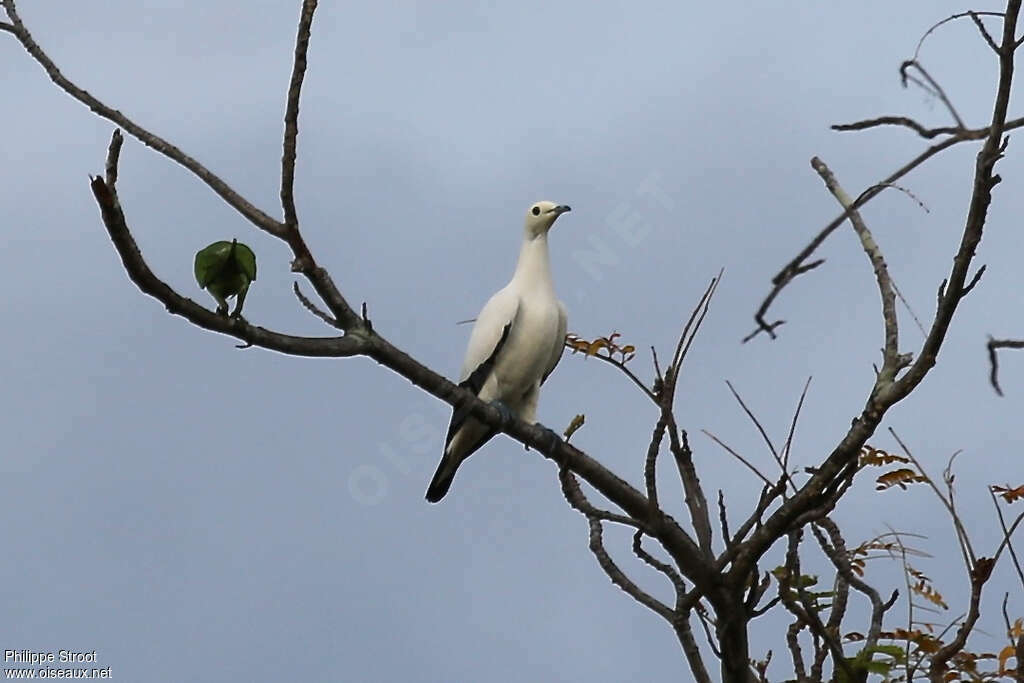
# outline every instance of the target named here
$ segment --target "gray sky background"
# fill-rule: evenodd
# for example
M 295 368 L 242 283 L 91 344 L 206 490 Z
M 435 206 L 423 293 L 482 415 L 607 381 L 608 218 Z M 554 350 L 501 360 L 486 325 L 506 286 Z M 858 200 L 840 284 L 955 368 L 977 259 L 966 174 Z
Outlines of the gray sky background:
M 86 177 L 101 170 L 112 127 L 57 90 L 10 36 L 0 34 L 0 79 L 4 84 L 2 315 L 0 470 L 3 478 L 0 649 L 95 650 L 117 680 L 602 681 L 687 679 L 688 671 L 669 628 L 610 584 L 587 550 L 586 523 L 563 502 L 551 464 L 500 437 L 464 466 L 443 505 L 423 502 L 448 418 L 448 408 L 366 360 L 304 360 L 247 349 L 173 318 L 128 282 L 98 218 Z M 734 522 L 744 517 L 758 482 L 698 430 L 709 429 L 770 472 L 770 458 L 724 385 L 730 378 L 780 442 L 806 377 L 814 376 L 792 457 L 802 466 L 821 461 L 863 406 L 881 341 L 879 302 L 868 262 L 845 227 L 821 250 L 828 262 L 781 295 L 773 313 L 788 320 L 778 340 L 739 345 L 774 272 L 838 211 L 807 161 L 819 154 L 854 195 L 927 146 L 907 130 L 831 133 L 827 125 L 884 114 L 907 114 L 930 126 L 951 123 L 943 107 L 918 90 L 900 88 L 896 70 L 928 26 L 965 6 L 931 0 L 852 3 L 320 3 L 302 105 L 297 197 L 305 238 L 352 302 L 366 301 L 376 329 L 420 360 L 450 376 L 456 374 L 470 327 L 461 326 L 512 273 L 525 207 L 541 197 L 573 205 L 551 235 L 554 269 L 573 331 L 589 338 L 616 330 L 637 347 L 667 350 L 707 281 L 725 266 L 725 276 L 681 383 L 679 409 L 708 493 L 724 488 Z M 22 2 L 22 14 L 40 44 L 83 87 L 200 159 L 260 207 L 276 215 L 282 114 L 299 3 L 112 2 Z M 984 335 L 1024 336 L 1020 278 L 1023 156 L 1013 139 L 978 260 L 990 267 L 961 308 L 933 374 L 888 420 L 935 476 L 957 448 L 960 501 L 980 555 L 989 554 L 999 538 L 986 484 L 1022 482 L 1020 423 L 1024 356 L 1004 356 L 1004 400 L 988 387 Z M 245 308 L 252 322 L 301 335 L 331 333 L 296 304 L 285 246 L 259 233 L 184 170 L 129 139 L 122 154 L 120 192 L 126 214 L 153 269 L 185 294 L 211 304 L 192 279 L 192 254 L 210 241 L 239 237 L 256 249 L 260 271 Z M 965 144 L 902 181 L 930 210 L 894 191 L 864 211 L 903 292 L 926 325 L 963 227 L 976 147 Z M 607 366 L 566 355 L 541 399 L 540 419 L 560 431 L 577 412 L 588 417 L 574 442 L 636 484 L 655 415 L 640 394 Z M 944 620 L 963 612 L 966 582 L 946 519 L 926 489 L 877 493 L 866 473 L 836 513 L 852 545 L 892 527 L 928 535 L 919 544 L 938 558 L 917 562 L 952 604 Z M 988 122 L 996 62 L 968 21 L 941 28 L 926 44 L 921 57 L 972 127 Z M 998 599 L 1020 587 L 1005 564 L 989 588 L 979 651 L 1002 647 Z M 755 632 L 753 654 L 784 660 L 778 620 L 766 619 Z M 626 535 L 608 532 L 609 548 L 659 596 L 668 588 L 630 560 Z M 895 568 L 878 562 L 868 575 L 880 588 L 903 586 Z M 904 351 L 915 350 L 922 337 L 902 308 Z M 682 502 L 666 466 L 662 497 Z M 647 378 L 650 362 L 642 352 L 632 366 Z M 895 449 L 884 430 L 871 443 Z

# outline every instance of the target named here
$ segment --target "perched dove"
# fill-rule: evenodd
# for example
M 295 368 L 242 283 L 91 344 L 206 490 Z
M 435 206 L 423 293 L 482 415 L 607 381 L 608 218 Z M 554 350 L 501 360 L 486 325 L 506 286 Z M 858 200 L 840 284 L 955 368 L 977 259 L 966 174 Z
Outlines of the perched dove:
M 471 334 L 459 380 L 460 386 L 470 389 L 483 401 L 492 402 L 501 410 L 531 423 L 535 422 L 540 387 L 560 360 L 567 327 L 566 308 L 556 297 L 551 274 L 547 238 L 549 230 L 561 214 L 570 211 L 569 206 L 542 200 L 531 206 L 526 215 L 523 240 L 516 269 L 509 283 L 491 297 L 478 316 Z M 426 493 L 426 500 L 437 503 L 445 496 L 461 463 L 495 435 L 496 430 L 467 415 L 465 411 L 455 410 L 448 431 L 441 461 Z

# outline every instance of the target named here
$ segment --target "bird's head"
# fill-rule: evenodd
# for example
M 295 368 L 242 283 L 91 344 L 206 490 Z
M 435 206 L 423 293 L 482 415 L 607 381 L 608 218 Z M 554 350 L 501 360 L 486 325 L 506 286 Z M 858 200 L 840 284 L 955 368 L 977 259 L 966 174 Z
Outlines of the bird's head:
M 550 201 L 540 201 L 533 204 L 527 211 L 525 225 L 527 235 L 531 238 L 546 234 L 560 214 L 572 210 L 568 205 L 560 205 Z

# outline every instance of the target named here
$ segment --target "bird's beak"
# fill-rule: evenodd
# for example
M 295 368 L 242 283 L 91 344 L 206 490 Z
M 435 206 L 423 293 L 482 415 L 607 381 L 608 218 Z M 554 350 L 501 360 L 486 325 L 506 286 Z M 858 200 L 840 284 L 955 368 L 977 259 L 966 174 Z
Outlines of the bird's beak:
M 549 213 L 553 213 L 557 216 L 563 213 L 571 211 L 571 207 L 568 205 L 559 205 L 549 210 Z

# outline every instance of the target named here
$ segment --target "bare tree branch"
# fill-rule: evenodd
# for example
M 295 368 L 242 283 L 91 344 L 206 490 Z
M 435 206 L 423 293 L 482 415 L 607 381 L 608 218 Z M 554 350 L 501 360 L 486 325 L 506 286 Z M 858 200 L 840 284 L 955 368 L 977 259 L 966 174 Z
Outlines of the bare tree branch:
M 589 547 L 599 564 L 614 584 L 620 588 L 638 602 L 655 612 L 671 623 L 675 621 L 675 611 L 643 590 L 627 577 L 611 558 L 603 544 L 603 527 L 600 517 L 594 514 L 595 509 L 587 500 L 574 476 L 568 469 L 561 469 L 560 476 L 564 495 L 572 507 L 586 516 L 589 522 L 590 534 Z
M 851 207 L 830 222 L 788 263 L 772 278 L 773 287 L 760 305 L 754 316 L 758 327 L 742 340 L 745 344 L 763 331 L 773 339 L 777 336 L 773 330 L 784 323 L 783 319 L 769 324 L 766 319 L 767 312 L 774 300 L 794 278 L 825 263 L 823 259 L 808 263 L 804 263 L 817 249 L 848 217 L 850 211 L 861 208 L 877 195 L 915 168 L 942 151 L 966 139 L 975 139 L 958 135 L 930 147 L 892 174 L 859 195 Z
M 122 113 L 108 106 L 66 78 L 60 70 L 36 42 L 22 22 L 16 8 L 15 0 L 0 0 L 14 29 L 9 31 L 15 35 L 24 48 L 43 68 L 52 81 L 63 91 L 86 106 L 96 114 L 113 122 L 144 144 L 186 168 L 204 182 L 227 203 L 258 227 L 275 236 L 282 236 L 283 225 L 254 206 L 203 165 L 172 144 L 135 123 Z
M 859 131 L 876 127 L 890 125 L 907 127 L 916 132 L 923 138 L 932 139 L 940 135 L 955 135 L 962 134 L 963 129 L 956 127 L 947 127 L 927 128 L 913 119 L 903 116 L 883 116 L 845 124 L 833 124 L 830 129 L 838 132 Z
M 689 612 L 677 615 L 673 624 L 674 628 L 694 677 L 695 683 L 713 683 L 708 672 L 693 634 L 689 619 Z
M 103 222 L 130 278 L 142 291 L 162 302 L 170 313 L 181 316 L 198 327 L 237 338 L 249 344 L 291 355 L 313 357 L 348 357 L 365 353 L 369 348 L 365 340 L 357 335 L 334 337 L 311 338 L 288 335 L 252 325 L 241 318 L 234 318 L 216 313 L 179 294 L 165 282 L 155 275 L 146 263 L 128 227 L 116 193 L 116 187 L 98 176 L 91 179 L 91 188 L 101 211 Z M 108 156 L 107 179 L 116 180 L 116 161 L 121 137 L 115 133 Z
M 557 464 L 565 499 L 588 519 L 590 549 L 609 578 L 626 593 L 671 623 L 697 680 L 711 682 L 688 621 L 695 608 L 727 680 L 750 680 L 748 622 L 781 600 L 797 617 L 788 635 L 798 677 L 807 678 L 798 637 L 807 628 L 816 648 L 809 678 L 820 678 L 827 656 L 832 656 L 836 670 L 854 676 L 838 640 L 851 586 L 868 597 L 872 607 L 868 647 L 878 643 L 884 613 L 894 604 L 896 593 L 887 603 L 851 570 L 849 554 L 838 528 L 826 517 L 853 482 L 861 449 L 876 430 L 887 410 L 915 389 L 934 364 L 957 305 L 979 280 L 984 266 L 967 282 L 972 261 L 984 227 L 992 190 L 1000 180 L 993 168 L 1005 149 L 1004 132 L 1024 124 L 1024 119 L 1006 121 L 1020 0 L 1008 0 L 1001 44 L 997 46 L 978 17 L 997 13 L 966 13 L 999 56 L 1000 77 L 990 126 L 968 131 L 942 89 L 914 57 L 901 70 L 942 100 L 959 126 L 928 129 L 907 117 L 884 117 L 833 128 L 855 131 L 883 125 L 901 125 L 926 138 L 949 136 L 855 199 L 846 194 L 825 164 L 816 158 L 811 162 L 844 211 L 772 280 L 774 287 L 755 317 L 760 329 L 772 336 L 780 321 L 768 324 L 763 317 L 779 291 L 795 278 L 824 262 L 806 260 L 841 223 L 849 218 L 873 267 L 882 300 L 885 339 L 882 364 L 860 416 L 808 481 L 799 487 L 789 478 L 788 465 L 795 428 L 810 380 L 805 384 L 784 447 L 779 451 L 730 383 L 730 389 L 754 423 L 783 473 L 775 484 L 716 437 L 705 432 L 759 476 L 766 484 L 751 515 L 730 538 L 723 495 L 719 501 L 724 550 L 714 557 L 711 520 L 685 431 L 679 429 L 672 408 L 682 365 L 708 310 L 722 273 L 712 280 L 684 327 L 664 376 L 654 354 L 656 380 L 650 389 L 622 363 L 600 356 L 616 365 L 662 409 L 644 461 L 645 494 L 566 441 L 551 438 L 547 429 L 508 417 L 399 350 L 371 327 L 364 303 L 361 314 L 350 306 L 325 269 L 317 264 L 299 231 L 294 192 L 299 106 L 316 0 L 303 0 L 285 112 L 280 196 L 284 219 L 281 223 L 259 210 L 194 159 L 107 106 L 67 79 L 34 41 L 18 16 L 14 0 L 0 0 L 11 23 L 0 22 L 0 30 L 14 35 L 60 89 L 194 174 L 256 226 L 286 242 L 293 252 L 292 270 L 305 275 L 330 313 L 306 297 L 295 282 L 294 294 L 308 311 L 346 334 L 336 337 L 300 337 L 279 333 L 213 312 L 184 297 L 150 270 L 131 234 L 117 194 L 118 159 L 123 139 L 116 130 L 108 150 L 105 177 L 91 178 L 91 186 L 107 230 L 130 278 L 140 289 L 197 326 L 258 346 L 292 355 L 344 357 L 361 354 L 392 370 L 423 390 L 519 441 Z M 898 294 L 881 252 L 857 210 L 925 160 L 958 142 L 982 140 L 968 215 L 952 271 L 939 295 L 936 315 L 915 363 L 900 355 L 895 299 Z M 643 591 L 611 558 L 603 542 L 604 521 L 634 527 L 633 552 L 643 562 L 668 578 L 677 594 L 674 608 Z M 932 679 L 961 651 L 978 618 L 981 590 L 1004 546 L 1017 558 L 1009 539 L 1024 515 L 1008 528 L 996 500 L 1005 539 L 993 559 L 975 558 L 961 526 L 957 527 L 971 574 L 972 604 L 954 639 L 931 658 Z M 822 623 L 818 607 L 800 581 L 799 547 L 803 525 L 810 524 L 823 550 L 837 569 L 836 592 L 827 624 Z M 679 472 L 695 537 L 659 508 L 657 461 L 666 430 Z M 763 608 L 756 608 L 767 588 L 758 563 L 775 541 L 789 535 L 787 592 Z M 582 478 L 622 512 L 600 509 L 588 501 L 576 476 Z M 661 561 L 642 547 L 644 534 L 658 540 L 674 564 Z M 704 600 L 715 610 L 716 648 Z M 959 524 L 951 487 L 947 508 Z M 996 390 L 995 347 L 989 344 Z M 795 489 L 792 498 L 784 497 L 786 481 Z M 780 497 L 779 505 L 765 520 L 761 519 Z M 763 680 L 766 662 L 755 665 Z
M 987 139 L 991 133 L 991 127 L 960 131 L 949 138 L 930 147 L 886 178 L 861 193 L 849 209 L 831 221 L 788 263 L 772 278 L 772 288 L 759 306 L 754 316 L 757 327 L 741 341 L 748 342 L 763 331 L 773 339 L 777 336 L 774 331 L 784 320 L 768 323 L 766 319 L 768 309 L 784 288 L 796 277 L 821 265 L 825 259 L 804 263 L 848 217 L 849 211 L 861 208 L 885 189 L 893 187 L 895 182 L 940 152 L 961 142 Z M 894 117 L 883 117 L 864 122 L 871 125 L 846 124 L 841 130 L 857 130 L 887 123 Z M 1001 126 L 1002 131 L 1024 127 L 1024 117 L 1007 121 Z
M 889 408 L 904 398 L 919 385 L 935 362 L 953 316 L 962 298 L 962 290 L 985 225 L 993 189 L 1001 179 L 994 172 L 994 167 L 1002 153 L 1002 142 L 1013 77 L 1015 38 L 1021 0 L 1008 0 L 999 59 L 999 77 L 991 121 L 986 139 L 978 155 L 969 209 L 962 236 L 944 294 L 928 335 L 916 359 L 901 377 L 887 387 L 871 393 L 860 416 L 855 419 L 849 431 L 823 463 L 795 495 L 785 502 L 740 546 L 726 549 L 715 563 L 732 562 L 727 581 L 739 581 L 777 538 L 808 510 L 812 508 L 837 476 L 851 464 L 855 467 L 860 450 L 875 430 Z M 851 209 L 858 208 L 855 201 Z
M 899 591 L 894 592 L 888 601 L 883 602 L 878 592 L 854 573 L 849 560 L 849 554 L 839 528 L 827 515 L 814 523 L 812 529 L 825 555 L 830 559 L 842 578 L 851 586 L 866 596 L 871 603 L 872 609 L 869 629 L 865 641 L 865 649 L 871 650 L 875 647 L 880 636 L 884 614 L 894 605 Z M 819 528 L 824 529 L 832 543 L 824 538 Z
M 707 501 L 694 466 L 686 432 L 679 429 L 671 410 L 663 414 L 667 420 L 667 427 L 670 449 L 674 457 L 683 487 L 685 502 L 688 508 L 699 546 L 708 562 L 713 558 L 712 545 L 712 531 Z
M 796 615 L 796 618 L 787 629 L 786 636 L 787 645 L 790 652 L 792 662 L 795 675 L 795 681 L 798 683 L 809 683 L 812 679 L 808 678 L 803 654 L 799 639 L 799 633 L 807 627 L 806 621 L 800 616 Z
M 648 449 L 644 469 L 644 475 L 648 500 L 655 509 L 659 509 L 656 475 L 656 467 L 657 459 L 665 433 L 666 421 L 663 415 L 656 423 Z
M 821 668 L 825 658 L 819 652 L 819 639 L 824 642 L 832 656 L 835 667 L 844 671 L 847 680 L 856 680 L 850 665 L 845 659 L 842 648 L 834 634 L 829 632 L 819 618 L 817 610 L 807 593 L 803 581 L 798 550 L 803 531 L 795 527 L 788 534 L 788 546 L 784 568 L 778 577 L 779 589 L 779 596 L 783 604 L 802 624 L 806 625 L 815 637 L 815 656 L 810 675 L 810 680 L 821 681 Z
M 670 564 L 662 562 L 646 551 L 642 546 L 642 540 L 645 533 L 639 529 L 633 534 L 633 543 L 632 547 L 634 554 L 646 564 L 665 575 L 673 585 L 678 597 L 686 595 L 686 587 L 682 578 L 676 570 Z
M 975 24 L 983 38 L 990 48 L 998 55 L 999 53 L 999 46 L 998 46 L 980 18 L 981 13 L 974 11 L 969 11 L 969 15 Z M 1001 13 L 992 13 L 997 15 L 1001 16 Z
M 296 140 L 298 132 L 298 118 L 300 95 L 307 64 L 307 54 L 313 18 L 317 5 L 317 0 L 304 0 L 298 27 L 292 72 L 287 97 L 283 146 L 281 188 L 280 192 L 285 224 L 293 228 L 298 225 L 294 196 L 294 182 L 296 155 Z
M 598 462 L 564 441 L 553 443 L 546 428 L 517 419 L 507 422 L 498 409 L 480 400 L 471 392 L 455 385 L 393 346 L 373 330 L 360 325 L 342 337 L 318 338 L 295 337 L 252 326 L 244 320 L 221 316 L 180 295 L 153 274 L 146 264 L 127 226 L 116 195 L 101 177 L 92 179 L 93 192 L 112 240 L 130 277 L 143 292 L 161 301 L 171 313 L 183 316 L 197 326 L 237 338 L 250 344 L 292 355 L 338 357 L 366 355 L 410 380 L 414 384 L 458 409 L 464 409 L 481 421 L 502 431 L 562 466 L 569 468 L 629 514 L 612 520 L 657 529 L 652 534 L 661 542 L 691 580 L 703 590 L 711 590 L 711 572 L 697 545 L 670 516 L 662 514 L 653 514 L 647 498 Z M 108 157 L 108 175 L 116 176 L 116 155 L 121 145 L 115 134 Z
M 811 160 L 811 165 L 823 180 L 830 191 L 844 210 L 850 210 L 850 221 L 874 270 L 882 302 L 882 314 L 884 325 L 884 342 L 883 365 L 878 379 L 880 383 L 891 383 L 899 369 L 898 334 L 898 322 L 895 305 L 895 295 L 891 278 L 881 250 L 859 213 L 853 208 L 853 201 L 842 188 L 829 168 L 817 156 Z

